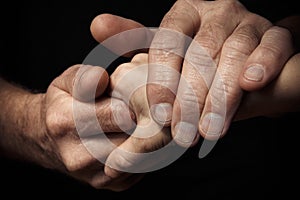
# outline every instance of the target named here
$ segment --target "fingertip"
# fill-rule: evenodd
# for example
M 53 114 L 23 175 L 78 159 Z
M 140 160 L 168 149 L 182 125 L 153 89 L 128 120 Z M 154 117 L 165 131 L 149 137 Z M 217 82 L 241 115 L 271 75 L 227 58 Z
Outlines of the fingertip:
M 102 42 L 106 39 L 120 32 L 136 28 L 140 28 L 144 26 L 143 25 L 139 23 L 129 19 L 124 18 L 119 16 L 106 13 L 97 16 L 93 19 L 90 26 L 90 30 L 92 35 L 98 42 Z
M 75 98 L 81 101 L 89 101 L 98 97 L 103 94 L 107 87 L 109 82 L 109 77 L 107 72 L 103 68 L 95 66 L 87 65 L 82 65 L 77 74 L 74 82 L 73 95 Z
M 253 91 L 261 89 L 264 85 L 265 71 L 263 67 L 256 65 L 252 65 L 243 70 L 239 78 L 239 84 L 242 89 L 246 91 Z
M 91 23 L 90 28 L 91 33 L 95 40 L 99 41 L 97 42 L 101 42 L 104 40 L 109 37 L 109 30 L 111 30 L 109 26 L 111 23 L 115 23 L 115 16 L 105 13 L 97 16 L 93 19 Z
M 184 148 L 188 148 L 193 146 L 198 142 L 199 138 L 199 135 L 196 126 L 190 123 L 186 122 L 178 122 L 174 127 L 172 130 L 172 135 L 174 139 L 175 142 L 180 146 Z
M 149 101 L 150 111 L 151 117 L 159 124 L 165 127 L 169 127 L 171 125 L 173 110 L 173 105 L 175 97 L 175 95 L 173 91 L 173 89 L 168 89 L 171 87 L 165 87 L 164 84 L 158 85 L 160 84 L 148 84 L 146 88 L 148 103 Z
M 204 139 L 209 140 L 217 140 L 223 136 L 225 132 L 225 125 L 226 127 L 224 116 L 221 115 L 216 113 L 208 112 L 201 117 L 198 129 L 199 129 L 200 134 Z
M 165 127 L 169 127 L 171 125 L 172 113 L 173 108 L 171 104 L 169 103 L 158 103 L 160 104 L 155 104 L 150 107 L 150 111 L 153 118 L 157 123 L 164 126 Z

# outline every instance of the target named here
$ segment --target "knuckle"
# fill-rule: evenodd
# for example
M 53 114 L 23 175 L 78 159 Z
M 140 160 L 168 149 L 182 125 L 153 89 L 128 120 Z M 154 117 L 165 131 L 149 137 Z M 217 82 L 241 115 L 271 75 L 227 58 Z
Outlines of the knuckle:
M 133 69 L 137 67 L 138 67 L 137 63 L 131 62 L 129 63 L 125 63 L 121 64 L 118 66 L 110 77 L 110 84 L 112 88 L 110 88 L 116 90 L 114 89 L 122 90 L 122 86 L 119 84 L 121 81 L 125 81 L 122 79 L 127 76 L 131 76 L 135 75 L 135 72 L 132 72 Z M 131 74 L 128 74 L 129 73 Z
M 172 29 L 161 28 L 155 35 L 155 36 L 151 44 L 150 51 L 150 55 L 153 54 L 157 56 L 161 56 L 161 54 L 165 56 L 171 54 L 169 53 L 182 54 L 185 47 L 185 37 L 181 30 L 177 31 Z M 176 19 L 171 18 L 174 20 Z
M 194 56 L 196 56 L 197 55 L 199 51 L 204 55 L 208 55 L 214 60 L 216 59 L 220 51 L 222 45 L 220 43 L 219 37 L 215 36 L 217 31 L 214 30 L 215 33 L 214 34 L 211 30 L 211 25 L 205 27 L 202 29 L 206 31 L 204 32 L 202 32 L 196 39 L 196 44 L 199 44 L 197 45 L 193 44 L 192 51 Z M 190 47 L 189 50 L 190 52 Z
M 70 159 L 66 162 L 65 163 L 66 170 L 70 173 L 73 173 L 79 171 L 82 167 L 79 163 L 75 163 L 77 162 L 72 159 Z
M 169 96 L 170 94 L 171 93 L 175 93 L 179 81 L 180 75 L 180 73 L 175 69 L 170 66 L 164 65 L 158 65 L 154 64 L 156 65 L 151 65 L 150 69 L 149 67 L 148 82 L 147 89 L 150 89 L 150 85 L 152 89 L 151 93 L 164 96 L 165 94 L 161 93 L 164 92 L 168 93 Z
M 100 172 L 100 175 L 95 177 L 95 178 L 92 179 L 89 183 L 93 188 L 98 189 L 102 189 L 109 188 L 109 187 L 113 181 L 111 180 L 113 179 L 107 176 L 102 172 Z
M 199 68 L 199 70 L 215 68 L 216 66 L 214 59 L 215 61 L 220 50 L 220 46 L 215 43 L 212 39 L 205 39 L 205 37 L 202 38 L 195 43 L 193 42 L 190 46 L 185 56 L 185 60 L 189 63 L 194 67 Z
M 45 122 L 46 120 L 46 124 L 47 132 L 51 134 L 52 137 L 57 138 L 55 137 L 59 138 L 65 136 L 68 132 L 73 131 L 75 127 L 74 127 L 69 115 L 65 115 L 62 113 L 56 110 L 51 111 L 51 109 L 50 108 L 47 112 Z
M 227 0 L 223 1 L 219 1 L 223 3 L 222 8 L 223 12 L 224 10 L 224 15 L 228 15 L 228 11 L 232 12 L 233 13 L 238 13 L 242 10 L 245 10 L 244 6 L 239 2 L 235 0 Z
M 271 22 L 267 19 L 257 14 L 253 13 L 247 13 L 245 21 L 246 21 L 251 24 L 256 25 L 254 26 L 258 29 L 256 30 L 261 32 L 262 35 L 265 31 L 267 31 L 272 25 L 273 27 L 272 22 Z
M 287 38 L 292 38 L 292 35 L 290 31 L 286 28 L 277 26 L 274 26 L 268 30 L 267 29 L 267 33 L 270 33 L 270 35 L 279 35 L 284 38 L 286 37 Z
M 157 48 L 152 48 L 152 46 L 149 52 L 149 59 L 150 63 L 153 63 L 158 64 L 163 63 L 163 64 L 168 62 L 169 61 L 171 56 L 172 56 L 170 52 L 165 49 Z M 153 44 L 156 45 L 158 44 Z
M 155 77 L 155 81 L 161 85 L 167 87 L 173 84 L 175 80 L 178 80 L 179 74 L 176 70 L 170 67 L 166 66 L 162 66 L 160 67 L 156 67 L 155 70 L 152 75 L 153 76 Z M 152 71 L 151 72 L 152 74 Z
M 148 54 L 144 53 L 138 53 L 140 54 L 136 54 L 132 59 L 132 62 L 142 63 L 146 63 L 148 58 Z
M 72 173 L 80 172 L 82 170 L 87 169 L 94 165 L 98 164 L 98 161 L 94 158 L 88 153 L 84 150 L 82 149 L 86 147 L 81 146 L 82 144 L 71 147 L 73 146 L 67 146 L 63 149 L 61 150 L 60 155 L 64 164 L 65 168 L 66 168 L 67 172 Z
M 70 173 L 74 173 L 80 171 L 83 167 L 84 166 L 83 163 L 80 162 L 77 158 L 77 157 L 69 153 L 65 153 L 61 155 L 63 156 L 62 157 L 66 170 Z
M 160 26 L 162 27 L 175 28 L 180 28 L 176 25 L 178 21 L 178 16 L 182 16 L 181 13 L 183 11 L 180 11 L 184 8 L 181 4 L 182 2 L 178 3 L 175 3 L 172 8 L 171 8 L 169 12 L 167 12 L 162 21 Z
M 166 86 L 166 84 L 165 83 L 159 84 L 161 83 L 157 83 L 155 84 L 149 84 L 147 87 L 147 92 L 149 100 L 151 105 L 154 104 L 161 102 L 168 102 L 172 103 L 175 97 L 175 86 Z
M 136 67 L 136 65 L 132 63 L 123 63 L 119 65 L 116 69 L 113 74 L 113 77 L 111 77 L 115 80 L 116 77 L 121 77 L 125 75 L 128 71 Z
M 230 37 L 225 41 L 223 48 L 224 52 L 231 52 L 233 51 L 239 54 L 246 55 L 250 55 L 255 48 L 258 44 L 260 40 L 260 38 L 259 34 L 256 30 L 252 25 L 247 25 L 240 28 Z
M 189 88 L 185 90 L 182 93 L 179 97 L 178 101 L 179 103 L 180 109 L 186 112 L 186 110 L 195 110 L 195 108 L 203 107 L 203 106 L 205 102 L 205 96 L 207 92 L 207 90 L 204 86 L 203 89 L 197 89 L 197 90 Z M 198 109 L 196 109 L 196 112 L 198 112 Z
M 122 130 L 127 130 L 131 129 L 133 125 L 132 116 L 130 115 L 130 111 L 129 109 L 123 101 L 119 101 L 115 103 L 113 103 L 114 105 L 112 111 L 113 112 L 108 113 L 109 117 L 110 120 L 105 122 L 109 124 L 103 124 L 103 126 L 105 130 L 109 130 L 112 129 L 112 124 L 114 127 L 114 124 Z
M 236 33 L 237 39 L 238 40 L 241 42 L 248 44 L 256 44 L 260 41 L 261 35 L 259 31 L 255 25 L 251 24 L 246 24 L 237 29 Z
M 284 44 L 286 46 L 293 43 L 293 37 L 291 32 L 287 29 L 282 27 L 274 26 L 267 30 L 263 37 L 262 45 L 263 44 L 265 44 L 271 46 L 278 47 L 278 50 L 280 50 L 282 44 Z M 278 41 L 280 42 L 277 42 Z

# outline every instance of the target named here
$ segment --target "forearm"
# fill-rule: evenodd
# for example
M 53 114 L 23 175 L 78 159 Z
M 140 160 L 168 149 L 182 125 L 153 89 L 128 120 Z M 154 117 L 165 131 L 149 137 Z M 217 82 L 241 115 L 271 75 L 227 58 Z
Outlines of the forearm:
M 41 108 L 42 94 L 33 94 L 23 89 L 11 84 L 0 78 L 0 106 L 1 110 L 0 117 L 0 151 L 1 155 L 20 160 L 24 160 L 32 162 L 39 163 L 43 160 L 43 154 L 42 150 L 37 143 L 37 138 L 40 138 L 44 130 L 41 130 L 43 126 L 41 124 L 41 116 L 40 112 Z

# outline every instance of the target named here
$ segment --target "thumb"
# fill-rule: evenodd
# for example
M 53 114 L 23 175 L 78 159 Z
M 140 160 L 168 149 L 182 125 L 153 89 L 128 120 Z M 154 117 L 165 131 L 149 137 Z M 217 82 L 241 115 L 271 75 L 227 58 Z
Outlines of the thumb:
M 85 102 L 90 101 L 102 95 L 108 85 L 109 79 L 108 73 L 102 68 L 97 66 L 85 65 L 74 65 L 63 72 L 60 76 L 56 78 L 52 84 L 56 87 L 68 93 L 76 99 Z
M 145 52 L 148 47 L 149 47 L 154 35 L 154 32 L 146 28 L 141 24 L 135 21 L 118 16 L 109 14 L 101 14 L 94 18 L 92 22 L 90 27 L 91 33 L 95 40 L 102 44 L 102 45 L 118 55 L 129 57 L 139 52 Z
M 94 18 L 91 24 L 90 29 L 91 33 L 95 40 L 96 40 L 100 43 L 107 39 L 108 38 L 114 35 L 131 29 L 140 28 L 144 27 L 143 25 L 135 21 L 118 16 L 109 14 L 100 14 Z

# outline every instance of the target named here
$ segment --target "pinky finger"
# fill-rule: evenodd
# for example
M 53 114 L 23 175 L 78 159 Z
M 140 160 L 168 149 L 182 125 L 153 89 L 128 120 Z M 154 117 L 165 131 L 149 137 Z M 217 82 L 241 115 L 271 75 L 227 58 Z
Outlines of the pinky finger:
M 274 79 L 281 71 L 284 65 L 294 52 L 291 33 L 287 29 L 276 26 L 272 26 L 264 35 L 259 45 L 253 52 L 249 57 L 245 64 L 244 70 L 241 74 L 239 81 L 241 88 L 247 91 L 251 91 L 258 90 L 264 87 Z

